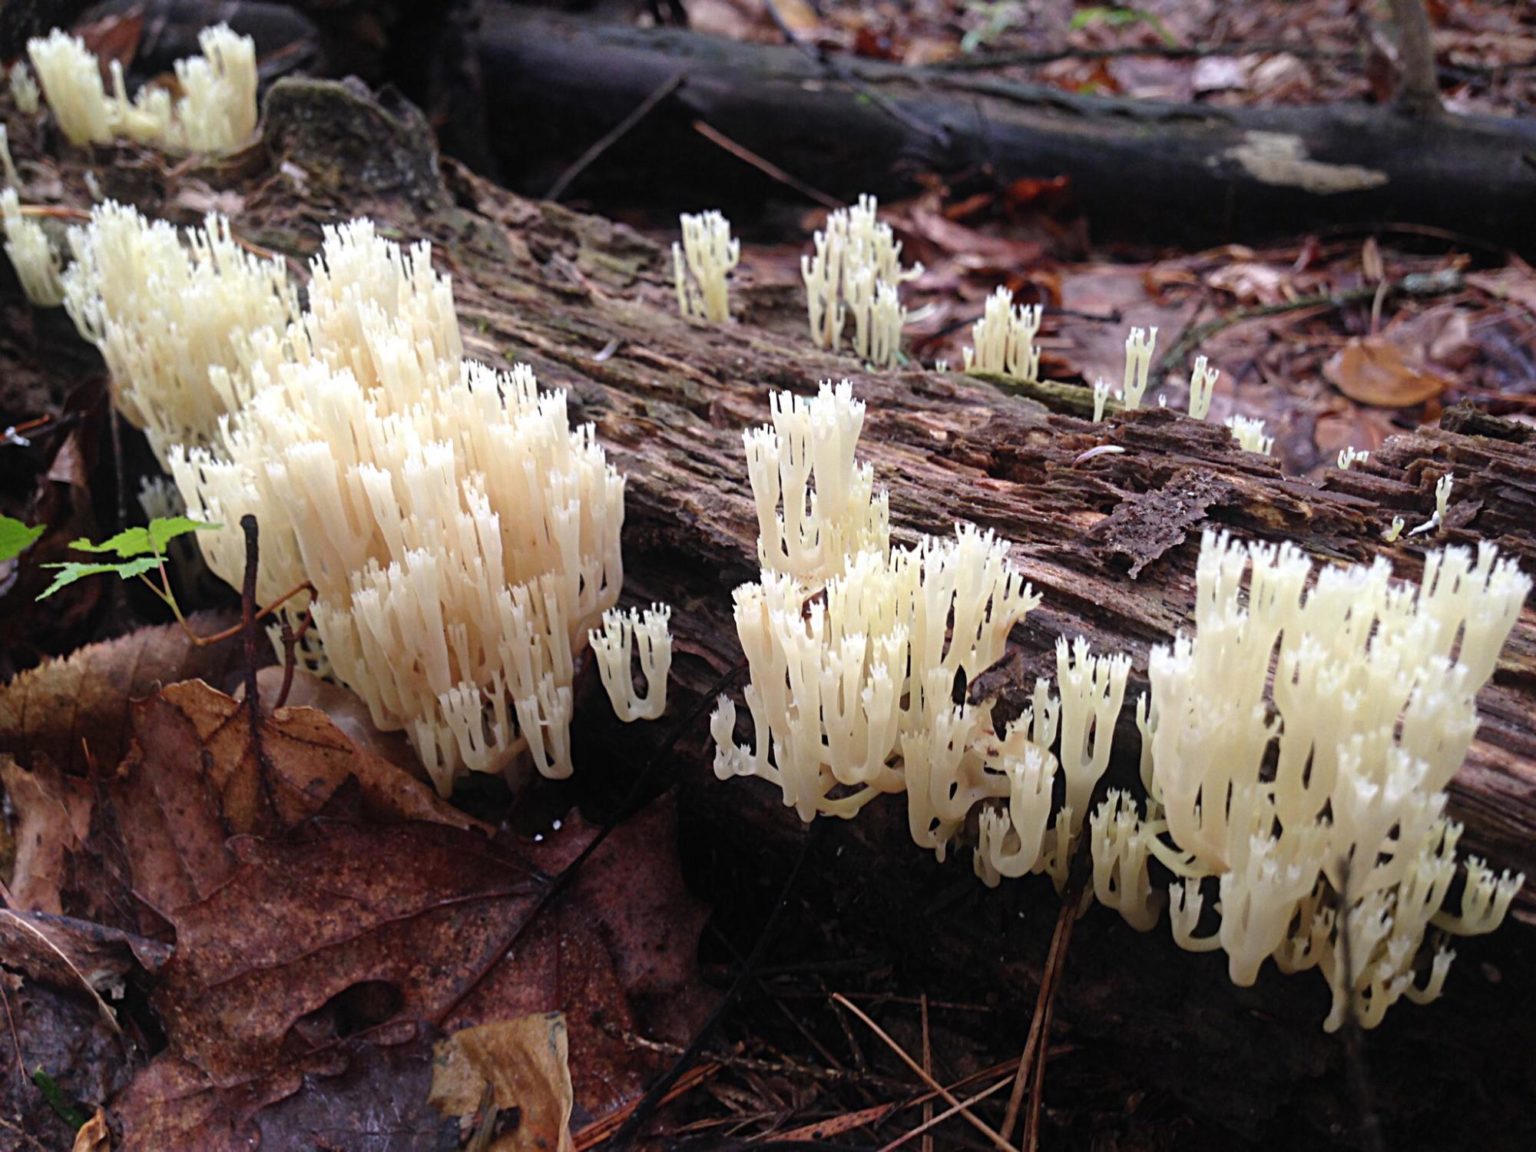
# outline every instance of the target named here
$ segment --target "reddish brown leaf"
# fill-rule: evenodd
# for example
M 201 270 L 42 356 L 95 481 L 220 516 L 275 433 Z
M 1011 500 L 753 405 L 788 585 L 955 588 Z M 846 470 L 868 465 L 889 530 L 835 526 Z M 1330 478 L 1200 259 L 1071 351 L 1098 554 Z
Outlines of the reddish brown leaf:
M 709 1005 L 694 971 L 694 951 L 704 912 L 683 890 L 675 865 L 670 805 L 661 803 L 615 832 L 558 902 L 528 921 L 547 882 L 535 863 L 468 830 L 421 823 L 383 827 L 315 821 L 284 842 L 242 837 L 231 844 L 237 860 L 224 883 L 202 900 L 172 914 L 178 950 L 155 997 L 174 1052 L 203 1070 L 219 1088 L 266 1076 L 332 1051 L 349 1035 L 411 1028 L 449 1013 L 448 1026 L 463 1027 L 558 1009 L 568 1016 L 576 1097 L 587 1110 L 602 1115 L 639 1091 L 654 1068 L 654 1056 L 630 1048 L 627 1032 L 685 1041 Z M 562 868 L 593 835 L 578 824 L 547 838 L 536 862 Z
M 91 759 L 108 768 L 117 764 L 128 749 L 131 700 L 149 695 L 161 684 L 193 678 L 221 680 L 239 660 L 240 645 L 232 643 L 196 647 L 179 625 L 145 628 L 117 639 L 81 648 L 68 657 L 49 662 L 20 675 L 0 690 L 0 752 L 11 752 L 21 764 L 31 767 L 43 756 L 68 774 L 84 774 Z M 211 635 L 234 621 L 228 614 L 198 614 L 190 618 L 195 631 Z
M 134 737 L 128 756 L 107 785 L 112 819 L 136 896 L 163 917 L 206 896 L 227 880 L 236 863 L 226 841 L 236 835 L 271 835 L 294 827 L 319 812 L 349 780 L 354 780 L 366 810 L 386 818 L 434 821 L 465 830 L 479 826 L 398 768 L 355 748 L 322 713 L 306 708 L 283 708 L 261 724 L 259 747 L 252 734 L 248 711 L 237 701 L 198 681 L 187 681 L 133 705 Z
M 1397 346 L 1380 337 L 1369 336 L 1353 338 L 1323 365 L 1323 376 L 1353 401 L 1384 407 L 1406 407 L 1426 402 L 1439 396 L 1449 384 L 1443 377 L 1412 364 Z

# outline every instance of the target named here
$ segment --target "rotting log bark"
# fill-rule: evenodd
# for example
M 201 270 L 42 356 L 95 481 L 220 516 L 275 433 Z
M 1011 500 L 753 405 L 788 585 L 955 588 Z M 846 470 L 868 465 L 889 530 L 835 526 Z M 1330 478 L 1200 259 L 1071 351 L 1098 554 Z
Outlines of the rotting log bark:
M 1536 443 L 1526 429 L 1470 413 L 1452 413 L 1445 426 L 1398 438 L 1321 488 L 1281 475 L 1273 461 L 1239 451 L 1224 429 L 1158 410 L 1094 425 L 973 377 L 920 372 L 865 374 L 853 360 L 811 350 L 792 322 L 748 300 L 732 326 L 704 329 L 675 318 L 662 250 L 621 225 L 508 195 L 450 164 L 442 186 L 420 187 L 431 142 L 397 131 L 398 117 L 360 114 L 356 90 L 309 84 L 276 100 L 267 128 L 280 153 L 258 147 L 218 168 L 169 167 L 125 150 L 136 178 L 122 186 L 148 209 L 196 220 L 206 185 L 236 194 L 238 232 L 299 256 L 314 249 L 320 222 L 366 209 L 409 238 L 429 238 L 453 280 L 469 354 L 493 362 L 528 361 L 545 386 L 566 387 L 628 478 L 627 599 L 671 601 L 677 641 L 672 718 L 682 717 L 738 663 L 729 590 L 753 575 L 754 519 L 739 434 L 765 418 L 769 389 L 813 387 L 816 378 L 850 376 L 868 406 L 862 452 L 890 490 L 898 539 L 967 519 L 1014 540 L 1014 557 L 1046 601 L 1013 636 L 1017 662 L 991 678 L 1006 698 L 1050 668 L 1055 635 L 1085 633 L 1099 649 L 1129 651 L 1143 684 L 1148 650 L 1189 620 L 1198 529 L 1209 523 L 1268 539 L 1292 539 L 1321 559 L 1390 556 L 1400 575 L 1416 576 L 1424 544 L 1491 539 L 1536 572 Z M 1317 1028 L 1326 1006 L 1318 978 L 1265 975 L 1256 989 L 1232 989 L 1218 958 L 1178 954 L 1163 932 L 1141 938 L 1099 911 L 1079 925 L 1057 1019 L 1070 1036 L 1123 1067 L 1127 1084 L 1155 1083 L 1214 1125 L 1256 1143 L 1291 1108 L 1315 1125 L 1352 1124 L 1340 1087 L 1339 1049 Z M 838 913 L 914 970 L 995 1004 L 1006 1027 L 1028 1010 L 1051 923 L 1049 887 L 1028 880 L 990 893 L 967 878 L 964 859 L 941 868 L 910 844 L 898 800 L 831 827 L 805 869 L 812 907 Z M 1536 1071 L 1510 1054 L 1536 1046 L 1535 934 L 1519 924 L 1465 949 L 1443 1004 L 1396 1009 L 1371 1047 L 1380 1111 L 1440 1147 L 1467 1146 L 1471 1133 L 1528 1131 Z M 1536 875 L 1536 615 L 1527 608 L 1482 703 L 1485 725 L 1453 792 L 1453 809 L 1469 826 L 1463 846 Z M 703 723 L 694 723 L 675 747 L 696 881 L 735 898 L 782 878 L 804 832 L 765 783 L 713 781 Z M 668 723 L 615 732 L 594 696 L 578 733 L 583 769 L 631 770 L 668 734 Z M 1378 534 L 1395 513 L 1414 524 L 1430 515 L 1435 479 L 1449 468 L 1458 477 L 1446 533 L 1385 546 Z M 338 117 L 389 148 L 422 150 L 375 167 L 327 162 Z M 59 164 L 64 201 L 83 207 L 88 156 Z M 1133 779 L 1137 740 L 1127 713 L 1112 775 Z M 1077 462 L 1084 450 L 1107 443 L 1126 451 Z M 1519 912 L 1532 919 L 1536 898 L 1525 892 Z M 303 124 L 332 125 L 318 139 Z
M 703 123 L 825 193 L 848 202 L 861 192 L 904 193 L 926 173 L 949 179 L 990 171 L 1000 188 L 1019 178 L 1068 177 L 1095 233 L 1146 242 L 1160 240 L 1205 244 L 1320 228 L 1406 222 L 1439 227 L 1536 253 L 1536 219 L 1528 209 L 1536 192 L 1536 123 L 1450 116 L 1427 119 L 1361 105 L 1243 110 L 1088 97 L 933 68 L 920 69 L 860 60 L 840 61 L 857 88 L 793 48 L 742 44 L 674 30 L 640 30 L 503 4 L 491 4 L 481 34 L 489 124 L 505 170 L 541 196 L 564 166 L 675 76 L 683 84 L 576 183 L 574 194 L 629 200 L 647 192 L 666 204 L 735 204 L 773 188 L 767 177 L 700 136 L 693 123 Z

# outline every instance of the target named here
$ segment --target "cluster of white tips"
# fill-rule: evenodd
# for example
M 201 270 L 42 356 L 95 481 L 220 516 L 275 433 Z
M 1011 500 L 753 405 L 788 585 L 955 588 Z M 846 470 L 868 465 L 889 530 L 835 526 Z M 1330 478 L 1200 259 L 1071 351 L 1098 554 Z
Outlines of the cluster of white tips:
M 1356 462 L 1366 462 L 1369 458 L 1369 451 L 1356 449 L 1352 446 L 1347 446 L 1339 452 L 1337 459 L 1337 466 L 1342 470 L 1347 470 Z
M 665 711 L 667 682 L 671 664 L 672 646 L 669 626 L 671 607 L 654 604 L 645 610 L 631 609 L 628 613 L 613 608 L 604 613 L 601 628 L 589 632 L 589 641 L 603 685 L 618 718 L 626 723 L 638 719 L 657 720 Z M 635 691 L 631 655 L 636 652 L 646 689 L 642 696 Z
M 257 72 L 254 42 L 222 25 L 204 29 L 198 39 L 203 55 L 174 63 L 179 95 L 175 100 L 165 88 L 144 87 L 131 101 L 126 92 L 121 62 L 112 61 L 113 92 L 109 95 L 102 82 L 99 63 L 81 40 L 56 29 L 46 38 L 29 40 L 28 52 L 44 94 L 61 130 L 73 144 L 105 143 L 119 136 L 178 151 L 215 151 L 236 148 L 250 138 L 256 127 Z M 12 89 L 18 84 L 13 70 Z
M 564 392 L 541 392 L 526 366 L 505 374 L 464 359 L 449 281 L 434 272 L 426 244 L 404 252 L 363 220 L 327 230 L 312 268 L 306 309 L 299 311 L 280 265 L 243 253 L 218 217 L 182 244 L 174 230 L 108 204 L 74 237 L 77 259 L 66 280 L 75 321 L 106 353 L 124 409 L 145 421 L 166 454 L 190 516 L 230 526 L 198 537 L 211 570 L 234 583 L 245 565 L 239 518 L 254 513 L 263 530 L 257 601 L 269 603 L 306 580 L 316 588 L 312 609 L 325 667 L 366 702 L 379 729 L 404 731 L 444 795 L 465 770 L 568 775 L 574 658 L 619 594 L 624 486 L 587 425 L 571 431 Z M 659 669 L 663 655 L 647 630 L 641 660 Z M 193 403 L 222 406 L 222 413 L 188 413 Z
M 757 775 L 774 783 L 804 821 L 823 815 L 850 817 L 880 793 L 905 793 L 912 838 L 942 857 L 971 814 L 982 805 L 982 840 L 975 867 L 987 881 L 1044 869 L 1063 882 L 1073 836 L 1080 830 L 1093 787 L 1107 764 L 1114 719 L 1122 701 L 1129 660 L 1091 656 L 1084 641 L 1058 647 L 1059 698 L 1041 681 L 1032 709 L 996 735 L 991 701 L 955 703 L 954 685 L 968 682 L 1002 658 L 1010 631 L 1039 601 L 1009 559 L 1007 543 L 965 525 L 949 540 L 924 537 L 915 547 L 891 550 L 884 494 L 874 498 L 869 469 L 853 459 L 864 410 L 845 383 L 806 402 L 785 394 L 773 398 L 774 427 L 747 434 L 749 471 L 763 529 L 761 578 L 735 592 L 735 620 L 752 678 L 744 693 L 755 731 L 754 743 L 736 744 L 736 703 L 723 696 L 711 722 L 718 776 Z M 1052 785 L 1060 769 L 1066 775 L 1067 803 L 1052 820 Z
M 132 423 L 143 429 L 163 466 L 173 445 L 210 445 L 218 436 L 219 422 L 250 399 L 259 365 L 269 373 L 282 357 L 289 329 L 300 317 L 296 293 L 280 257 L 260 258 L 240 246 L 223 218 L 210 214 L 202 228 L 189 230 L 184 237 L 165 221 L 147 222 L 135 209 L 108 202 L 94 209 L 88 226 L 69 231 L 74 262 L 63 276 L 63 303 L 84 338 L 98 345 L 112 375 L 117 406 Z
M 1190 378 L 1188 408 L 1189 415 L 1197 419 L 1205 419 L 1209 412 L 1215 388 L 1220 376 L 1220 370 L 1209 367 L 1206 356 L 1197 357 Z
M 840 573 L 846 558 L 864 550 L 889 551 L 889 499 L 884 489 L 875 490 L 872 467 L 856 462 L 855 454 L 865 412 L 864 402 L 854 400 L 849 380 L 836 385 L 824 380 L 814 398 L 801 398 L 787 392 L 771 395 L 772 423 L 743 433 L 759 528 L 758 561 L 765 570 L 788 574 L 816 584 Z
M 1264 435 L 1265 420 L 1234 415 L 1223 421 L 1243 450 L 1264 455 L 1270 455 L 1274 442 L 1274 437 Z
M 699 214 L 681 214 L 682 242 L 672 244 L 674 279 L 679 311 L 683 317 L 722 325 L 730 319 L 727 275 L 737 266 L 740 256 L 740 242 L 731 238 L 729 221 L 718 211 L 709 211 Z
M 1122 389 L 1117 397 L 1128 412 L 1139 409 L 1149 383 L 1149 373 L 1156 346 L 1157 328 L 1152 326 L 1149 330 L 1133 326 L 1126 342 L 1126 354 Z
M 0 195 L 0 212 L 6 237 L 4 248 L 16 271 L 24 292 L 31 303 L 40 307 L 55 307 L 64 302 L 65 292 L 58 258 L 40 224 L 22 214 L 17 194 L 13 188 L 6 188 Z
M 1028 382 L 1038 381 L 1040 351 L 1033 342 L 1042 322 L 1042 305 L 1014 305 L 1012 291 L 1000 285 L 986 301 L 982 318 L 975 323 L 972 331 L 973 347 L 964 349 L 964 370 L 997 374 Z
M 1395 585 L 1387 564 L 1323 570 L 1308 588 L 1312 564 L 1293 546 L 1242 545 L 1207 531 L 1197 570 L 1196 632 L 1153 650 L 1149 663 L 1150 697 L 1139 709 L 1149 801 L 1145 818 L 1136 818 L 1126 797 L 1115 798 L 1093 818 L 1096 892 L 1140 928 L 1155 917 L 1143 871 L 1154 856 L 1177 876 L 1171 907 L 1174 936 L 1186 949 L 1224 949 L 1234 982 L 1251 984 L 1266 957 L 1286 971 L 1320 967 L 1334 992 L 1327 1028 L 1338 1027 L 1350 1002 L 1368 1027 L 1401 995 L 1422 1000 L 1436 995 L 1450 955 L 1442 951 L 1426 984 L 1415 984 L 1415 960 L 1430 925 L 1452 932 L 1488 931 L 1499 921 L 1523 877 L 1493 877 L 1480 862 L 1469 863 L 1468 896 L 1458 917 L 1442 909 L 1455 871 L 1456 826 L 1444 817 L 1446 788 L 1476 731 L 1475 692 L 1489 677 L 1532 583 L 1491 546 L 1430 554 L 1418 589 Z M 1198 935 L 1207 899 L 1200 880 L 1215 877 L 1221 922 L 1215 936 Z M 1346 920 L 1350 933 L 1347 950 L 1339 937 Z
M 23 62 L 18 61 L 10 70 L 8 82 L 11 93 L 19 111 L 28 116 L 35 115 L 40 108 L 40 90 L 30 71 Z
M 862 195 L 856 205 L 830 213 L 825 228 L 813 235 L 814 254 L 801 259 L 802 276 L 806 285 L 811 338 L 819 348 L 838 349 L 850 313 L 855 323 L 852 344 L 855 354 L 878 367 L 894 363 L 900 350 L 900 334 L 907 317 L 899 301 L 899 285 L 922 274 L 922 265 L 904 269 L 900 262 L 901 247 L 889 225 L 878 221 L 876 198 Z

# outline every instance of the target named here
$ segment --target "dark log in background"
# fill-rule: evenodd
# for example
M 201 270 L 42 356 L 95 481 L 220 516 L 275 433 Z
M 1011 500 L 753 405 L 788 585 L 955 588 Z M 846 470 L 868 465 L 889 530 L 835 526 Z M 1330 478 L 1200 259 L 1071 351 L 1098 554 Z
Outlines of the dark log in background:
M 572 186 L 571 194 L 613 205 L 645 199 L 677 209 L 742 205 L 787 190 L 697 132 L 697 120 L 837 200 L 852 201 L 859 193 L 909 194 L 925 176 L 953 179 L 987 173 L 1001 189 L 1016 179 L 1067 177 L 1097 237 L 1204 245 L 1330 228 L 1410 221 L 1536 254 L 1536 121 L 1448 116 L 1418 121 L 1387 108 L 1342 104 L 1303 108 L 1229 109 L 1081 96 L 952 71 L 850 59 L 839 63 L 856 87 L 796 49 L 730 42 L 677 30 L 642 30 L 490 2 L 480 37 L 490 143 L 518 190 L 540 196 L 580 153 L 674 78 L 681 85 Z
M 1444 426 L 1393 439 L 1361 466 L 1317 486 L 1282 476 L 1273 462 L 1238 450 L 1224 429 L 1159 411 L 1090 424 L 1080 418 L 1081 391 L 1043 388 L 1035 399 L 950 373 L 864 373 L 853 360 L 812 351 L 777 295 L 741 293 L 736 324 L 715 330 L 677 320 L 663 251 L 623 226 L 509 195 L 450 163 L 442 186 L 430 181 L 431 141 L 406 108 L 380 109 L 351 91 L 324 85 L 287 86 L 268 104 L 264 146 L 221 166 L 166 168 L 131 148 L 68 157 L 62 168 L 66 203 L 87 205 L 83 169 L 97 168 L 117 195 L 188 224 L 199 214 L 177 195 L 200 182 L 242 195 L 241 234 L 297 256 L 315 249 L 320 224 L 364 211 L 435 244 L 439 266 L 452 273 L 470 354 L 495 363 L 530 362 L 544 385 L 566 387 L 629 479 L 626 600 L 670 600 L 678 639 L 671 721 L 678 721 L 740 661 L 730 620 L 730 588 L 751 577 L 755 526 L 739 432 L 765 418 L 771 388 L 811 389 L 818 378 L 850 376 L 869 407 L 862 453 L 890 489 L 898 539 L 966 519 L 1002 533 L 1045 602 L 1015 634 L 1014 685 L 1050 670 L 1053 638 L 1064 631 L 1134 656 L 1134 691 L 1144 686 L 1147 651 L 1189 620 L 1199 528 L 1212 523 L 1265 539 L 1293 539 L 1321 560 L 1390 557 L 1402 577 L 1417 576 L 1425 540 L 1383 546 L 1378 533 L 1395 513 L 1417 523 L 1432 510 L 1434 481 L 1448 469 L 1458 476 L 1446 542 L 1492 539 L 1536 572 L 1536 447 L 1527 428 L 1453 412 Z M 1096 908 L 1077 927 L 1057 1008 L 1057 1039 L 1074 1050 L 1051 1064 L 1047 1104 L 1096 1090 L 1177 1100 L 1192 1127 L 1182 1147 L 1351 1147 L 1359 1117 L 1338 1041 L 1321 1033 L 1327 990 L 1315 973 L 1284 980 L 1268 970 L 1254 989 L 1232 989 L 1221 957 L 1179 953 L 1165 927 L 1143 937 Z M 811 852 L 777 956 L 853 940 L 894 966 L 908 987 L 994 1005 L 993 1033 L 1022 1042 L 1056 912 L 1049 885 L 1036 878 L 989 892 L 972 879 L 964 855 L 942 868 L 909 843 L 899 800 L 875 805 L 858 823 L 831 823 Z M 1398 1006 L 1365 1045 L 1378 1112 L 1395 1147 L 1522 1148 L 1536 1143 L 1536 894 L 1524 892 L 1516 922 L 1492 938 L 1464 942 L 1441 1003 Z M 761 922 L 806 833 L 762 781 L 715 782 L 703 722 L 693 723 L 673 750 L 689 875 L 738 925 Z M 1528 605 L 1482 704 L 1484 727 L 1453 792 L 1453 811 L 1469 825 L 1463 847 L 1536 875 L 1536 617 Z M 669 723 L 619 730 L 594 694 L 578 729 L 582 773 L 621 780 L 669 735 Z M 1110 781 L 1132 780 L 1138 746 L 1127 713 Z M 309 175 L 301 199 L 276 171 L 285 161 Z M 1127 451 L 1075 464 L 1082 451 L 1104 443 Z

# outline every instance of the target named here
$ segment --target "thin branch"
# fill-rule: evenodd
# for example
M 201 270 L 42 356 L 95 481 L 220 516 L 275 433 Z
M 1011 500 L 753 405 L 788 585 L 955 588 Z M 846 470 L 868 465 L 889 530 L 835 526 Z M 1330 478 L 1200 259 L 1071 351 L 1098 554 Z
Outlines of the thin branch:
M 894 1052 L 901 1061 L 929 1088 L 958 1110 L 958 1114 L 986 1138 L 1000 1152 L 1014 1152 L 1005 1138 L 972 1113 L 954 1094 L 928 1075 L 916 1061 L 870 1017 L 840 993 L 834 993 L 832 999 L 854 1015 Z
M 772 179 L 793 189 L 814 202 L 830 210 L 835 210 L 843 206 L 841 202 L 790 174 L 770 161 L 731 139 L 701 120 L 695 120 L 692 125 L 693 129 L 712 143 L 766 174 Z
M 597 140 L 569 167 L 554 181 L 545 197 L 551 201 L 558 201 L 571 185 L 586 169 L 633 129 L 666 98 L 686 82 L 686 74 L 678 70 L 654 90 L 616 126 Z

